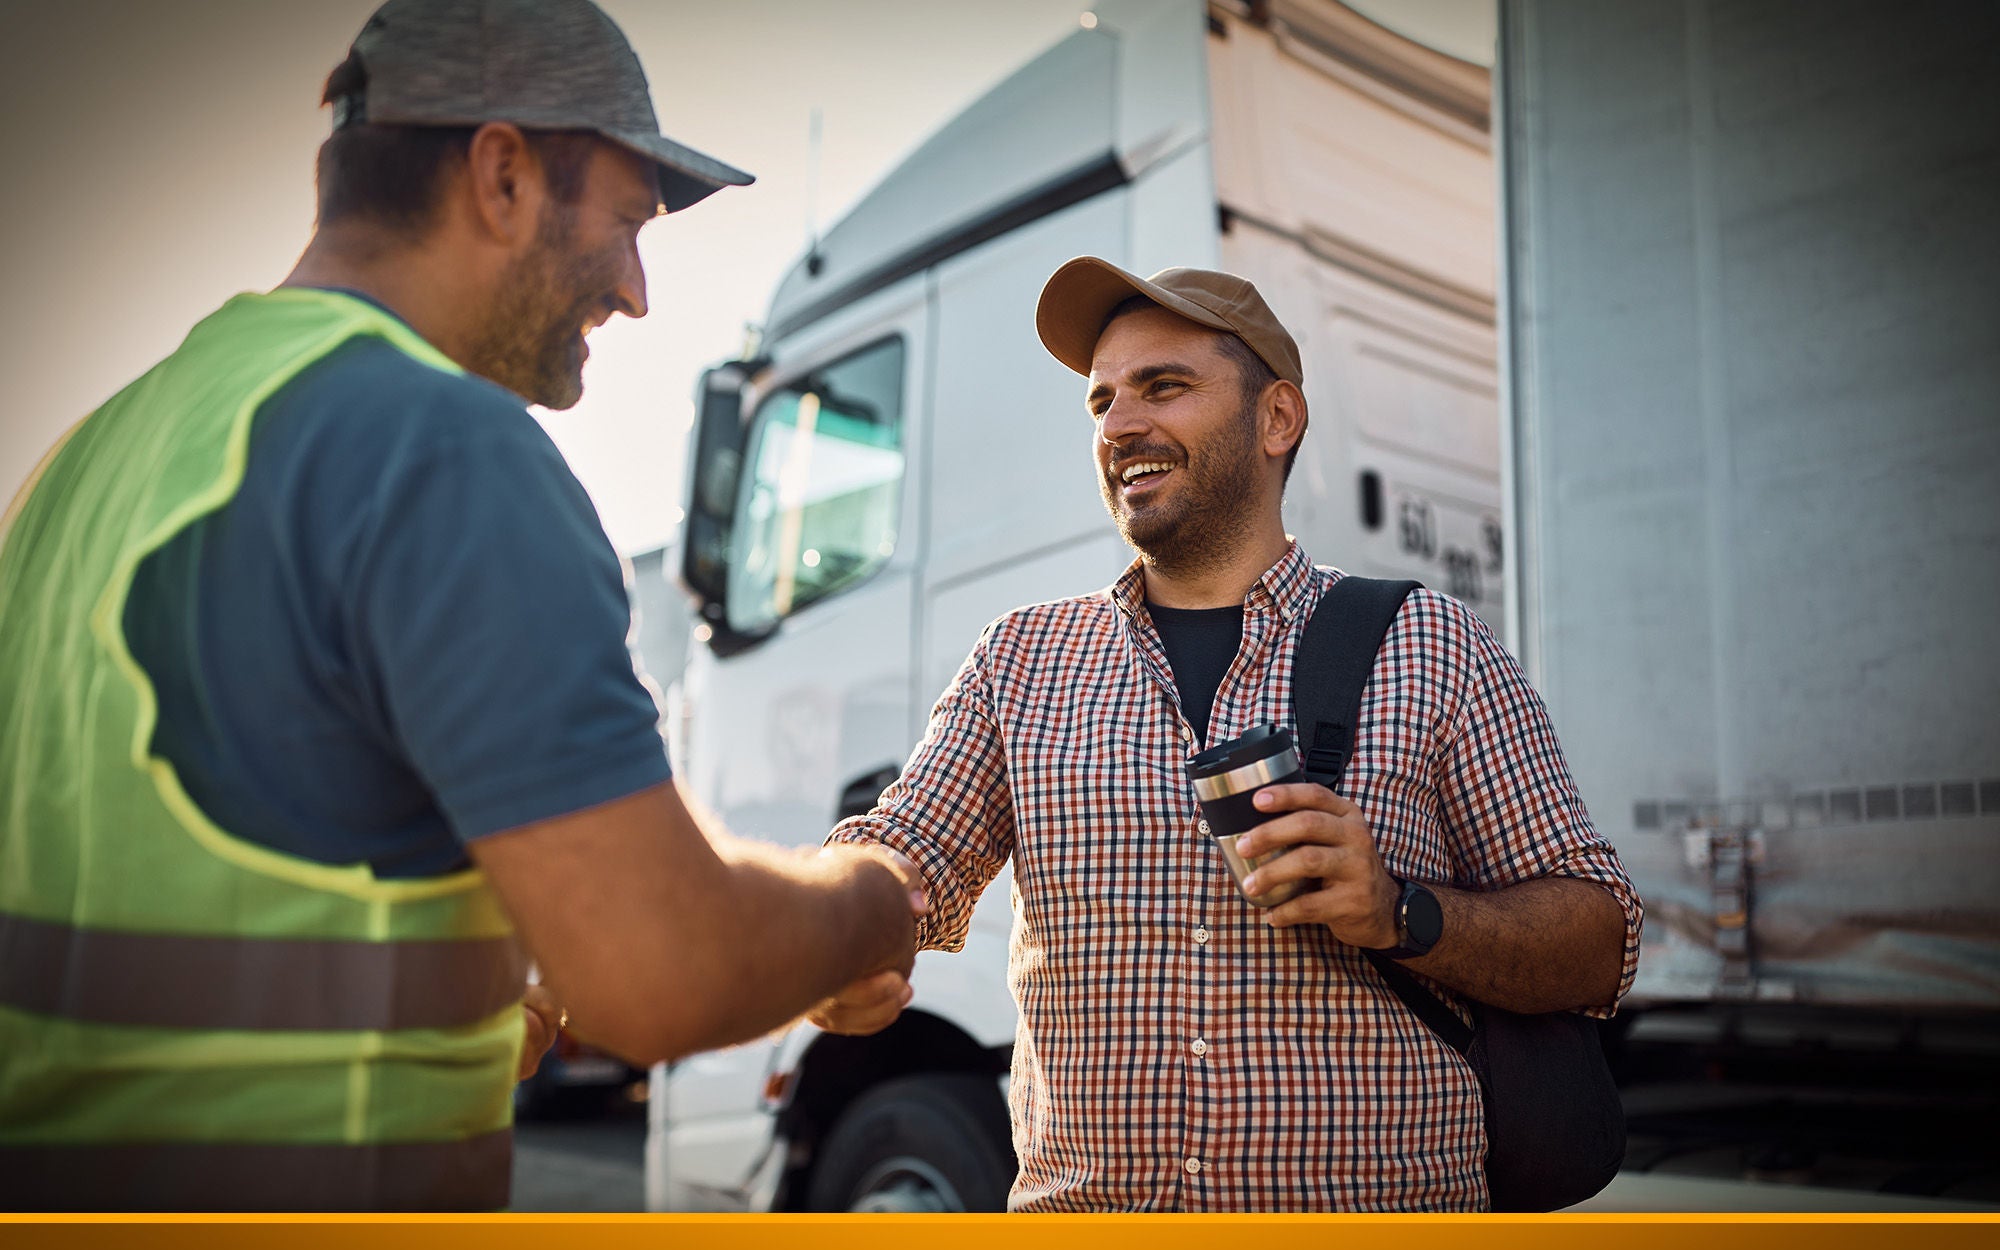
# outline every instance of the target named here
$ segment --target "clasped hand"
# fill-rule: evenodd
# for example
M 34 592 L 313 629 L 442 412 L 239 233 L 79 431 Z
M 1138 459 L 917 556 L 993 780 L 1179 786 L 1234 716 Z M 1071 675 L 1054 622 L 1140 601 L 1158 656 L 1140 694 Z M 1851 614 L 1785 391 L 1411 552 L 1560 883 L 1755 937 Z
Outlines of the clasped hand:
M 825 1032 L 857 1036 L 871 1035 L 890 1025 L 914 996 L 909 980 L 914 960 L 914 951 L 910 960 L 897 967 L 887 968 L 858 979 L 810 1009 L 803 1018 Z M 920 874 L 905 856 L 888 848 L 878 846 L 865 848 L 868 853 L 879 855 L 903 883 L 909 895 L 913 919 L 928 912 L 928 900 Z
M 543 1056 L 553 1044 L 568 1017 L 551 991 L 540 983 L 526 986 L 523 1002 L 524 1041 L 517 1072 L 516 1080 L 525 1080 L 534 1075 Z
M 1388 948 L 1398 944 L 1394 906 L 1400 890 L 1382 863 L 1368 825 L 1354 802 L 1314 782 L 1267 786 L 1253 797 L 1255 806 L 1271 818 L 1238 839 L 1237 848 L 1247 861 L 1281 849 L 1287 852 L 1256 869 L 1241 885 L 1246 896 L 1255 896 L 1294 881 L 1306 882 L 1307 892 L 1265 912 L 1266 923 L 1279 928 L 1315 923 L 1324 924 L 1342 943 L 1363 948 Z

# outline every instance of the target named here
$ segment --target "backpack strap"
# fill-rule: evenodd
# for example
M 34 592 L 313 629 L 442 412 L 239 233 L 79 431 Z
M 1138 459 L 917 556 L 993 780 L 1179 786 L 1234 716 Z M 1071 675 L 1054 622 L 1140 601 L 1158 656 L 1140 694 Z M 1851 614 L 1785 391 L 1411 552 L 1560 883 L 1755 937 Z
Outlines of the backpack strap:
M 1474 1029 L 1463 1021 L 1450 1007 L 1415 979 L 1414 975 L 1395 961 L 1376 951 L 1363 949 L 1363 953 L 1407 1008 L 1442 1041 L 1462 1055 L 1468 1055 L 1474 1036 Z
M 1301 633 L 1294 652 L 1293 707 L 1306 779 L 1337 790 L 1355 743 L 1361 699 L 1383 639 L 1406 597 L 1421 586 L 1418 582 L 1344 577 L 1326 592 Z
M 1294 653 L 1293 710 L 1303 753 L 1303 768 L 1307 779 L 1337 791 L 1356 742 L 1362 695 L 1387 631 L 1408 595 L 1421 586 L 1415 581 L 1344 577 L 1326 592 L 1301 633 Z M 1401 965 L 1370 949 L 1362 952 L 1405 1005 L 1443 1041 L 1463 1055 L 1472 1042 L 1473 1030 Z

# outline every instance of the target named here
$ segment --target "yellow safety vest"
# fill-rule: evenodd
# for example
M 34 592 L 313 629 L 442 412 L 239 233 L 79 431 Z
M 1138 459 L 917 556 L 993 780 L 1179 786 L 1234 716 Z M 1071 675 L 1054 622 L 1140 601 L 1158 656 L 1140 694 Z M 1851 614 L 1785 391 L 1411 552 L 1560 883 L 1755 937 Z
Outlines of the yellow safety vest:
M 506 1206 L 511 1166 L 511 1088 L 521 1045 L 524 965 L 503 910 L 476 870 L 417 880 L 377 880 L 365 865 L 330 866 L 280 853 L 219 829 L 189 798 L 170 764 L 149 751 L 157 717 L 154 686 L 130 653 L 121 623 L 138 564 L 197 518 L 224 507 L 239 488 L 256 411 L 284 383 L 355 335 L 374 335 L 441 371 L 458 368 L 396 319 L 356 298 L 319 290 L 239 296 L 198 325 L 175 353 L 79 424 L 40 469 L 0 532 L 0 1209 L 491 1209 Z

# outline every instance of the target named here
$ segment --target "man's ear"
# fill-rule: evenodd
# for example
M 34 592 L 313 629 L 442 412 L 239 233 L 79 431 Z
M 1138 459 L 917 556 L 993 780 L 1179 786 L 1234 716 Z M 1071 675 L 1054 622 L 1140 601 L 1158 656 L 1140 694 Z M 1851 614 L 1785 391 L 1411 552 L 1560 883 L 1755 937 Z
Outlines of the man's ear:
M 1288 380 L 1278 379 L 1267 388 L 1260 405 L 1263 452 L 1274 458 L 1283 458 L 1302 438 L 1307 424 L 1307 411 L 1305 399 L 1299 388 Z
M 464 192 L 470 197 L 473 219 L 493 241 L 510 247 L 533 237 L 546 191 L 543 170 L 519 128 L 509 123 L 488 123 L 476 129 L 467 151 Z

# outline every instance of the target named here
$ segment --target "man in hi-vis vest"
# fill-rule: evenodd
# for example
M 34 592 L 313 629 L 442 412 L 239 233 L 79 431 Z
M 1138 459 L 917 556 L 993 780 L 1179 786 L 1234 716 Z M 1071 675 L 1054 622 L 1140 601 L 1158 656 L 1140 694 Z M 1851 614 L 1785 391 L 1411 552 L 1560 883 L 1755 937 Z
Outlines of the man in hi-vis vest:
M 319 153 L 319 227 L 295 270 L 275 292 L 237 297 L 194 328 L 180 349 L 71 430 L 0 522 L 0 1209 L 486 1209 L 509 1201 L 511 1089 L 568 1017 L 583 1038 L 645 1064 L 772 1030 L 857 977 L 900 985 L 924 901 L 908 865 L 886 852 L 791 853 L 702 832 L 675 792 L 649 694 L 631 665 L 622 568 L 585 494 L 523 402 L 567 409 L 579 399 L 586 333 L 616 313 L 643 317 L 648 303 L 635 237 L 644 224 L 750 176 L 660 136 L 643 71 L 619 30 L 586 0 L 388 0 L 326 83 L 334 131 Z M 524 969 L 531 956 L 544 983 L 524 1007 Z

